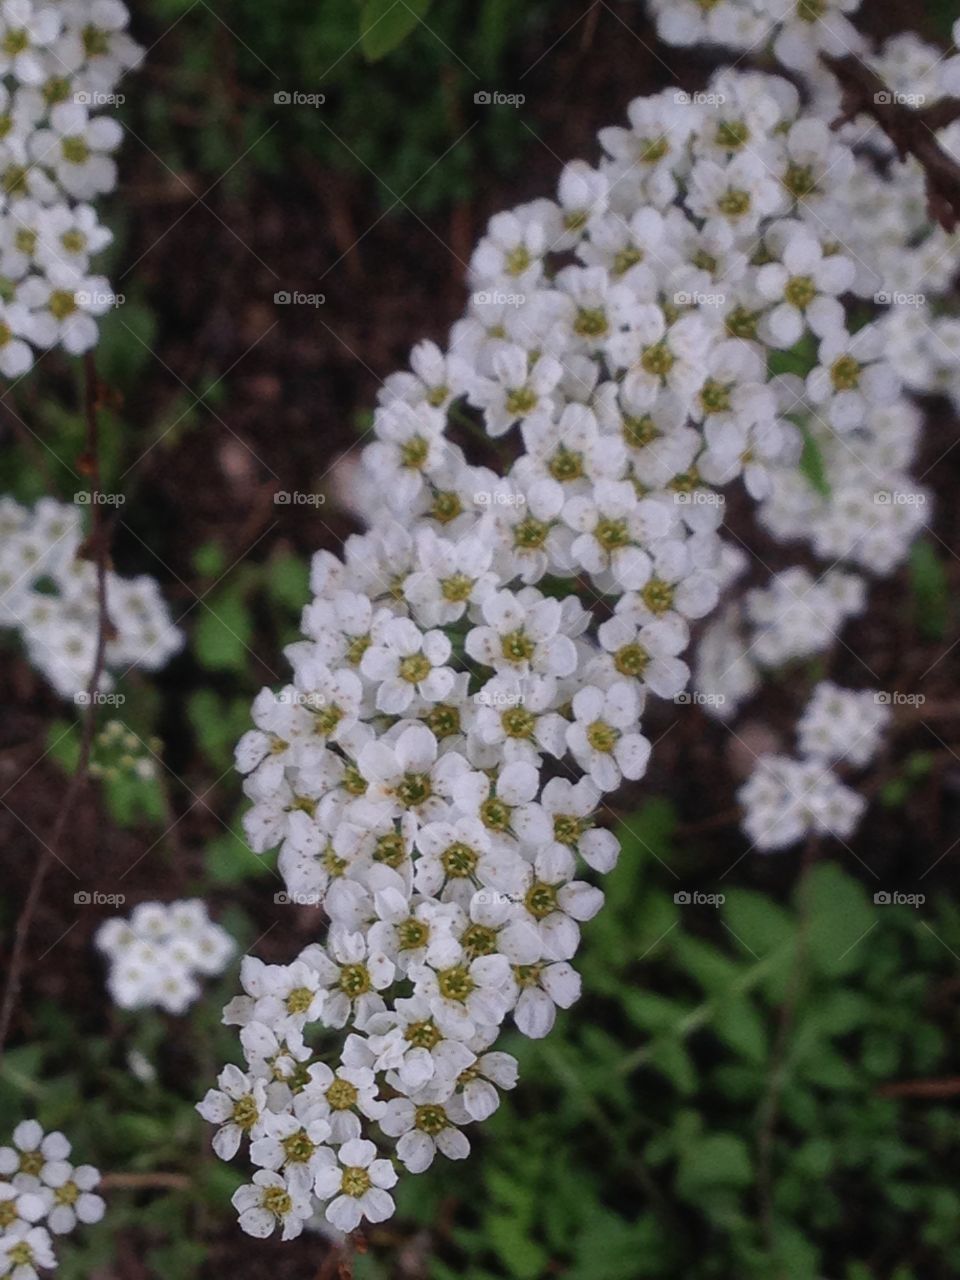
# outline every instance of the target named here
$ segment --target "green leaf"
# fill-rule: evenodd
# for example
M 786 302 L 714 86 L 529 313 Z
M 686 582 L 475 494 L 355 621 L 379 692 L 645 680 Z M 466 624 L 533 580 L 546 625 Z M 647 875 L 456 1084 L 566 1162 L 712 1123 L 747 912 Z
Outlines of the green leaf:
M 485 1223 L 491 1246 L 501 1259 L 508 1270 L 508 1274 L 518 1280 L 538 1280 L 544 1273 L 548 1260 L 548 1255 L 542 1247 L 525 1233 L 517 1219 L 507 1213 L 497 1213 L 486 1216 Z
M 239 593 L 232 591 L 216 595 L 212 601 L 201 605 L 201 613 L 194 630 L 193 646 L 198 660 L 208 671 L 226 670 L 241 671 L 246 667 L 250 655 L 249 644 L 252 633 L 252 622 L 249 609 Z
M 745 1187 L 754 1179 L 749 1149 L 743 1139 L 732 1133 L 715 1133 L 699 1137 L 682 1154 L 677 1175 L 677 1191 L 686 1198 L 695 1200 L 703 1189 L 716 1186 Z
M 869 905 L 864 888 L 834 864 L 825 863 L 813 868 L 798 895 L 808 919 L 805 946 L 812 967 L 827 976 L 833 977 L 852 972 L 863 965 L 868 958 L 869 950 L 861 944 L 871 930 L 879 926 L 878 914 Z
M 208 843 L 206 857 L 206 872 L 214 882 L 221 884 L 236 884 L 251 878 L 264 875 L 269 870 L 269 863 L 262 857 L 253 853 L 240 835 L 233 832 L 225 832 Z
M 766 1028 L 763 1019 L 750 999 L 746 997 L 736 997 L 720 1004 L 712 1020 L 712 1026 L 718 1037 L 732 1050 L 753 1063 L 760 1065 L 766 1061 L 768 1050 Z
M 800 471 L 814 490 L 823 497 L 829 497 L 831 490 L 827 475 L 827 471 L 822 452 L 816 439 L 805 423 L 800 426 L 803 444 L 799 465 Z
M 266 582 L 267 592 L 271 599 L 298 614 L 309 598 L 309 569 L 306 563 L 295 556 L 290 555 L 275 558 L 271 561 Z
M 726 900 L 721 909 L 723 919 L 738 945 L 756 958 L 762 958 L 786 943 L 796 935 L 794 922 L 785 910 L 764 894 L 748 889 L 729 889 L 726 894 Z
M 915 542 L 910 555 L 910 581 L 918 627 L 922 636 L 929 640 L 941 640 L 946 633 L 949 620 L 949 591 L 947 577 L 942 558 L 928 539 Z
M 430 0 L 365 0 L 360 21 L 361 47 L 366 58 L 370 61 L 378 60 L 401 44 L 417 25 L 430 6 Z

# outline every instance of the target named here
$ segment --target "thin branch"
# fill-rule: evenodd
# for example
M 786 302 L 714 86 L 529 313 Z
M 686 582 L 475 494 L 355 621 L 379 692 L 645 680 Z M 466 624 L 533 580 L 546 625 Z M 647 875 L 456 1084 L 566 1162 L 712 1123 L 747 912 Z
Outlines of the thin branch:
M 891 90 L 880 76 L 853 54 L 841 56 L 821 53 L 821 61 L 837 77 L 841 90 L 841 116 L 831 125 L 835 130 L 862 114 L 872 118 L 892 142 L 901 161 L 912 155 L 925 171 L 929 217 L 950 233 L 960 224 L 960 166 L 941 146 L 936 136 L 938 130 L 960 118 L 960 99 L 946 98 L 927 108 L 913 108 Z
M 159 1171 L 155 1172 L 117 1172 L 104 1174 L 100 1181 L 98 1189 L 107 1190 L 138 1191 L 145 1190 L 188 1190 L 192 1185 L 192 1179 L 184 1174 Z
M 97 695 L 104 666 L 105 649 L 111 627 L 107 610 L 106 583 L 109 537 L 104 504 L 98 500 L 100 492 L 99 432 L 98 415 L 99 384 L 93 354 L 88 352 L 84 359 L 85 391 L 86 448 L 77 468 L 89 476 L 93 528 L 78 553 L 95 561 L 97 573 L 98 621 L 96 654 L 88 685 L 78 761 L 65 793 L 49 840 L 43 843 L 17 924 L 0 1013 L 0 1058 L 3 1053 L 21 987 L 30 930 L 41 899 L 44 884 L 86 781 L 96 721 Z
M 896 1082 L 883 1085 L 877 1088 L 876 1092 L 878 1096 L 889 1098 L 952 1098 L 960 1095 L 960 1078 L 937 1079 Z

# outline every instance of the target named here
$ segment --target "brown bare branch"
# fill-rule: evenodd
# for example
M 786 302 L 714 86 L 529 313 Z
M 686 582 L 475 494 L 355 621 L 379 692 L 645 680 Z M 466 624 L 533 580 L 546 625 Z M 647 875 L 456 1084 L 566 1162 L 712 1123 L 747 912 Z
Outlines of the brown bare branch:
M 0 1013 L 0 1058 L 3 1053 L 20 990 L 26 958 L 26 948 L 34 916 L 39 905 L 45 881 L 64 836 L 74 808 L 88 778 L 88 768 L 96 722 L 97 694 L 104 667 L 105 649 L 111 627 L 107 611 L 106 580 L 109 545 L 109 529 L 104 516 L 104 505 L 95 499 L 90 503 L 92 514 L 92 530 L 87 542 L 89 557 L 95 561 L 97 573 L 98 619 L 97 644 L 94 664 L 89 680 L 78 762 L 67 788 L 50 839 L 43 843 L 17 923 Z M 84 454 L 77 467 L 88 475 L 91 494 L 96 495 L 100 488 L 98 401 L 99 383 L 93 354 L 88 352 L 85 358 L 85 404 L 86 438 Z
M 877 123 L 893 144 L 901 161 L 911 155 L 925 171 L 929 216 L 948 231 L 954 231 L 960 221 L 960 167 L 938 142 L 935 131 L 960 118 L 960 101 L 949 97 L 927 108 L 917 109 L 900 100 L 879 75 L 853 54 L 841 56 L 822 53 L 821 60 L 836 77 L 842 90 L 841 115 L 831 126 L 836 130 L 859 115 L 867 115 Z

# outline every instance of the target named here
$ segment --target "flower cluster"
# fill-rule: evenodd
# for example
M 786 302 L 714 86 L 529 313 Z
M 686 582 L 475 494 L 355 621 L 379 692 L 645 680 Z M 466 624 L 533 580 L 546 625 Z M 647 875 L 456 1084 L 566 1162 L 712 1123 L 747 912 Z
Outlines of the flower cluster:
M 109 961 L 108 990 L 116 1005 L 127 1009 L 157 1006 L 174 1015 L 182 1015 L 201 993 L 200 979 L 221 974 L 236 951 L 234 940 L 223 928 L 210 920 L 203 900 L 195 899 L 168 903 L 150 902 L 139 904 L 128 919 L 116 917 L 107 920 L 98 929 L 94 942 Z
M 30 509 L 5 496 L 0 499 L 0 626 L 19 631 L 30 660 L 62 697 L 83 697 L 94 668 L 98 641 L 98 593 L 96 565 L 83 556 L 84 531 L 80 508 L 43 497 Z M 107 611 L 110 623 L 101 688 L 112 688 L 111 670 L 120 676 L 133 666 L 156 671 L 181 647 L 183 637 L 172 621 L 156 580 L 144 575 L 126 580 L 108 569 L 106 583 Z
M 112 156 L 123 138 L 120 122 L 102 112 L 123 100 L 114 90 L 124 73 L 138 63 L 142 52 L 126 32 L 128 12 L 121 0 L 5 0 L 0 9 L 0 373 L 10 378 L 22 376 L 33 364 L 35 350 L 60 346 L 73 355 L 89 350 L 97 341 L 97 318 L 117 301 L 105 277 L 90 274 L 91 261 L 113 238 L 100 223 L 91 201 L 115 187 L 116 169 Z
M 94 1191 L 100 1180 L 99 1170 L 89 1165 L 74 1166 L 70 1161 L 71 1144 L 61 1132 L 45 1133 L 36 1120 L 26 1120 L 15 1126 L 11 1145 L 0 1146 L 0 1275 L 15 1280 L 37 1280 L 38 1271 L 57 1267 L 52 1236 L 65 1236 L 74 1230 L 78 1223 L 91 1224 L 101 1220 L 105 1209 L 104 1200 Z
M 798 725 L 799 760 L 770 754 L 759 757 L 754 773 L 738 794 L 745 811 L 744 828 L 758 851 L 781 849 L 815 833 L 845 840 L 854 831 L 865 807 L 864 798 L 840 782 L 832 767 L 841 763 L 853 769 L 863 769 L 877 754 L 890 719 L 890 709 L 874 692 L 845 690 L 825 681 L 817 685 Z
M 218 1128 L 214 1148 L 230 1159 L 245 1139 L 258 1173 L 234 1198 L 244 1231 L 293 1237 L 319 1208 L 341 1230 L 389 1216 L 398 1166 L 414 1172 L 470 1151 L 463 1126 L 488 1116 L 517 1078 L 515 1060 L 493 1048 L 508 1018 L 525 1036 L 542 1037 L 580 992 L 574 961 L 582 926 L 603 904 L 595 880 L 615 866 L 618 842 L 604 826 L 604 794 L 644 775 L 651 746 L 640 724 L 649 700 L 675 698 L 687 683 L 691 624 L 709 614 L 744 566 L 720 535 L 726 485 L 739 480 L 754 500 L 786 521 L 784 492 L 797 474 L 830 507 L 810 460 L 814 426 L 854 455 L 907 404 L 876 325 L 852 327 L 845 299 L 873 291 L 836 233 L 850 215 L 841 193 L 857 174 L 858 156 L 818 118 L 803 114 L 795 86 L 766 74 L 722 72 L 697 99 L 667 92 L 631 103 L 628 127 L 601 130 L 602 162 L 566 167 L 556 195 L 493 217 L 470 262 L 471 301 L 444 351 L 427 342 L 383 386 L 359 481 L 370 530 L 314 557 L 302 639 L 288 648 L 292 682 L 259 695 L 236 757 L 251 802 L 244 828 L 255 852 L 276 848 L 290 899 L 323 907 L 330 929 L 285 966 L 244 960 L 241 994 L 223 1014 L 239 1031 L 246 1068 L 227 1067 L 199 1109 Z M 819 581 L 798 568 L 753 593 L 746 608 L 768 665 L 822 647 L 845 618 L 863 609 L 864 579 L 839 568 Z M 844 830 L 844 789 L 839 782 L 811 808 L 821 829 Z M 812 348 L 806 374 L 782 373 L 784 351 Z M 754 664 L 727 634 L 742 686 L 756 679 Z M 909 459 L 877 444 L 885 478 Z

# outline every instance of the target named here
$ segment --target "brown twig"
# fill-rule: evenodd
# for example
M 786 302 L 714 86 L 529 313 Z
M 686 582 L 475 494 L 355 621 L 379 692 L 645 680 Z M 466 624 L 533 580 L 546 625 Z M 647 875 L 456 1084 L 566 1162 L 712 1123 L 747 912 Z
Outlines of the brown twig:
M 49 841 L 43 843 L 17 923 L 0 1013 L 0 1057 L 2 1057 L 21 986 L 29 934 L 46 879 L 63 838 L 74 807 L 86 781 L 96 719 L 97 694 L 103 670 L 105 650 L 110 626 L 107 610 L 106 583 L 109 532 L 104 516 L 104 504 L 96 500 L 100 490 L 98 402 L 99 386 L 93 354 L 88 352 L 84 360 L 86 438 L 85 451 L 77 467 L 89 477 L 93 529 L 78 553 L 94 560 L 97 573 L 98 622 L 96 654 L 88 685 L 78 761 L 63 798 Z
M 889 1098 L 932 1098 L 939 1099 L 960 1096 L 960 1078 L 939 1079 L 895 1082 L 879 1086 L 876 1091 L 877 1096 Z
M 109 1190 L 140 1191 L 145 1190 L 188 1190 L 192 1184 L 190 1177 L 184 1174 L 156 1171 L 158 1172 L 125 1172 L 107 1173 L 101 1178 L 98 1189 Z
M 893 144 L 901 161 L 912 155 L 925 171 L 929 216 L 948 231 L 954 231 L 960 222 L 960 167 L 937 141 L 936 132 L 960 118 L 960 100 L 948 97 L 927 108 L 915 108 L 902 101 L 873 70 L 852 53 L 843 56 L 821 53 L 821 60 L 836 77 L 841 89 L 841 116 L 831 125 L 835 130 L 862 114 L 869 116 L 878 124 Z

